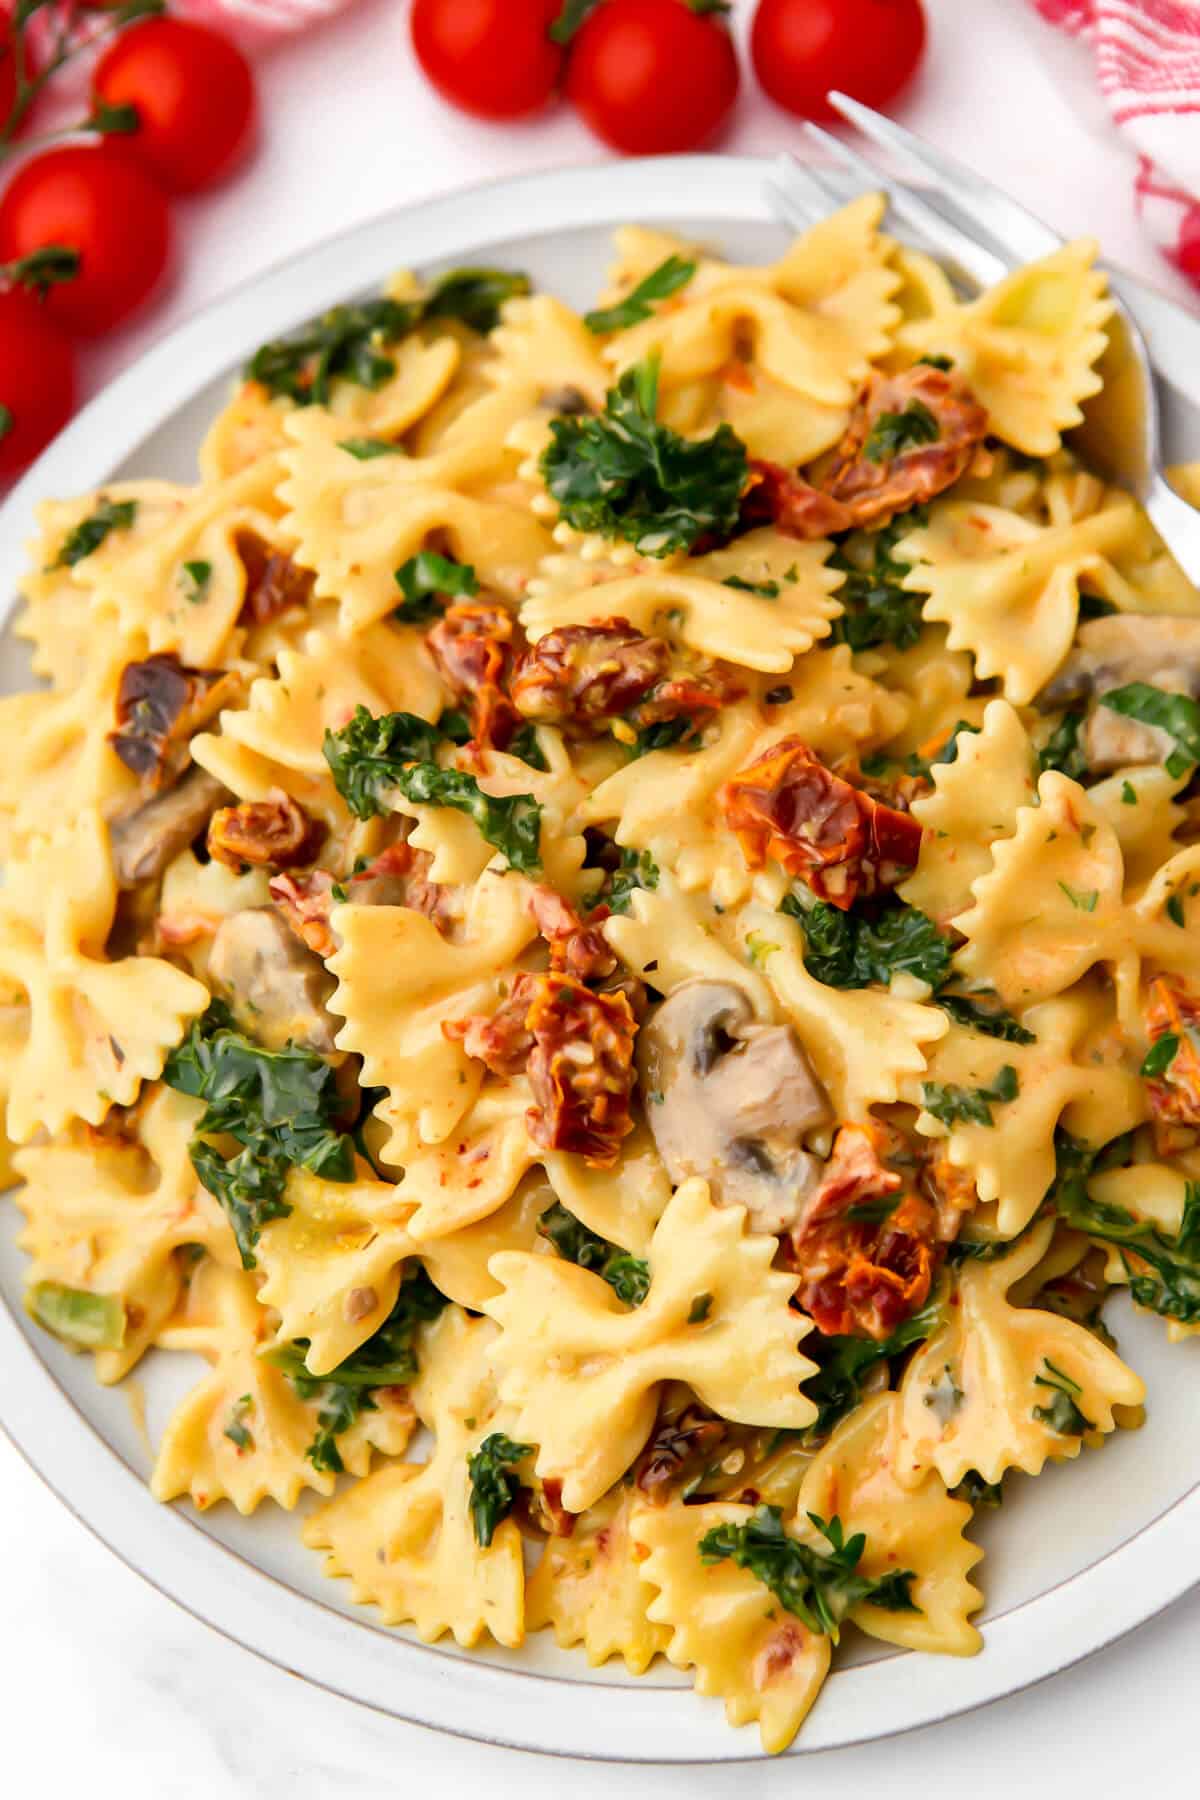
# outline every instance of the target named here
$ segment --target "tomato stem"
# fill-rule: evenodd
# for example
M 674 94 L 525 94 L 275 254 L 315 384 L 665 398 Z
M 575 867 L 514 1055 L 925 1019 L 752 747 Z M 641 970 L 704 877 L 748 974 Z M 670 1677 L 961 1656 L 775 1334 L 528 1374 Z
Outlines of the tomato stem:
M 73 35 L 74 18 L 67 7 L 57 6 L 52 49 L 43 67 L 31 74 L 27 49 L 27 28 L 36 14 L 56 5 L 56 0 L 17 0 L 8 30 L 9 40 L 4 52 L 13 56 L 14 96 L 8 115 L 0 125 L 0 156 L 6 154 L 38 97 L 60 69 L 78 53 L 89 51 L 138 20 L 163 14 L 166 0 L 128 0 L 95 28 L 81 36 Z M 136 109 L 129 107 L 108 107 L 101 103 L 84 122 L 36 141 L 40 144 L 84 129 L 107 133 L 135 131 L 138 123 Z

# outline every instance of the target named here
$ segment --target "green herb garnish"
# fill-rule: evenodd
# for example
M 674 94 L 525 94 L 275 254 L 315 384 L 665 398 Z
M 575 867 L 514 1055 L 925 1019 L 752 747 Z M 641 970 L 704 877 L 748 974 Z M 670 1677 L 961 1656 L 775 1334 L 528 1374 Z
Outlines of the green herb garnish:
M 397 786 L 403 770 L 414 763 L 432 761 L 441 739 L 440 727 L 406 711 L 374 716 L 361 703 L 348 723 L 336 732 L 326 731 L 322 749 L 338 791 L 356 818 L 367 819 L 385 811 L 385 794 Z
M 1079 739 L 1085 716 L 1075 712 L 1066 712 L 1037 754 L 1037 768 L 1039 772 L 1054 770 L 1074 780 L 1081 780 L 1088 769 L 1087 757 Z
M 400 445 L 382 438 L 367 436 L 357 436 L 338 441 L 338 447 L 359 461 L 368 461 L 391 455 L 406 455 L 405 449 Z
M 101 497 L 94 511 L 67 534 L 50 569 L 74 566 L 97 550 L 114 530 L 129 530 L 134 524 L 138 503 L 134 500 L 115 502 L 106 497 Z
M 816 1375 L 806 1380 L 804 1392 L 818 1406 L 817 1417 L 802 1433 L 803 1442 L 812 1446 L 823 1441 L 838 1422 L 861 1401 L 864 1378 L 883 1361 L 930 1337 L 942 1323 L 944 1306 L 941 1296 L 934 1296 L 923 1308 L 903 1321 L 888 1338 L 877 1340 L 850 1335 L 815 1336 L 810 1342 L 821 1363 Z
M 647 1262 L 615 1246 L 589 1229 L 560 1203 L 556 1202 L 540 1215 L 537 1227 L 539 1234 L 547 1238 L 560 1257 L 600 1276 L 610 1284 L 621 1301 L 631 1307 L 640 1306 L 649 1291 L 650 1273 Z
M 1182 1041 L 1177 1033 L 1164 1033 L 1152 1043 L 1143 1060 L 1140 1070 L 1142 1076 L 1148 1078 L 1160 1078 L 1166 1073 L 1174 1059 Z
M 811 1511 L 808 1518 L 830 1547 L 823 1551 L 790 1536 L 784 1529 L 781 1508 L 762 1504 L 744 1524 L 729 1522 L 709 1530 L 697 1545 L 702 1561 L 710 1564 L 727 1558 L 762 1581 L 786 1611 L 801 1619 L 809 1630 L 838 1641 L 841 1622 L 854 1607 L 867 1603 L 892 1611 L 918 1611 L 909 1591 L 915 1576 L 912 1571 L 896 1571 L 876 1581 L 856 1573 L 866 1546 L 865 1534 L 859 1533 L 846 1540 L 837 1514 L 827 1522 Z
M 405 598 L 394 611 L 393 617 L 404 623 L 425 623 L 437 618 L 441 610 L 437 604 L 437 596 L 470 597 L 478 591 L 478 584 L 474 568 L 470 565 L 461 564 L 432 551 L 423 551 L 409 559 L 395 571 L 395 580 Z
M 932 1116 L 949 1126 L 959 1123 L 994 1126 L 991 1104 L 1008 1102 L 1017 1097 L 1019 1086 L 1017 1071 L 1012 1065 L 1004 1064 L 997 1073 L 991 1086 L 968 1087 L 959 1085 L 928 1082 L 922 1084 L 923 1106 Z
M 863 453 L 867 460 L 876 463 L 885 462 L 901 454 L 906 448 L 936 442 L 941 435 L 937 419 L 928 407 L 918 399 L 914 399 L 900 412 L 882 411 L 875 420 L 864 443 Z
M 471 1487 L 470 1510 L 476 1543 L 482 1548 L 490 1547 L 497 1526 L 507 1517 L 515 1501 L 519 1484 L 509 1471 L 532 1453 L 535 1446 L 514 1441 L 505 1434 L 497 1432 L 489 1435 L 466 1460 Z
M 691 547 L 708 533 L 726 537 L 735 528 L 749 471 L 745 446 L 725 422 L 710 437 L 690 441 L 657 421 L 658 358 L 652 356 L 625 371 L 606 396 L 603 416 L 554 418 L 550 425 L 551 440 L 539 464 L 549 493 L 558 502 L 562 519 L 578 530 L 632 542 L 641 553 L 659 557 Z
M 921 634 L 924 594 L 905 590 L 902 584 L 912 565 L 895 558 L 895 545 L 911 531 L 927 523 L 927 514 L 919 506 L 893 519 L 886 527 L 868 536 L 873 562 L 864 568 L 850 558 L 840 546 L 830 557 L 827 566 L 843 572 L 845 579 L 836 596 L 843 608 L 842 616 L 833 621 L 830 642 L 846 643 L 855 652 L 886 643 L 903 650 L 916 644 Z
M 957 1023 L 967 1028 L 1000 1040 L 1020 1044 L 1030 1044 L 1036 1041 L 1035 1034 L 1023 1027 L 1011 1013 L 999 1007 L 988 1007 L 969 996 L 954 994 L 940 994 L 934 1002 Z
M 599 334 L 625 329 L 650 317 L 653 311 L 653 303 L 671 297 L 690 281 L 695 272 L 696 264 L 672 253 L 649 274 L 621 301 L 608 308 L 590 311 L 584 315 L 584 323 L 591 332 Z
M 523 873 L 539 869 L 541 807 L 529 793 L 494 798 L 483 791 L 475 777 L 456 769 L 443 769 L 431 761 L 414 762 L 401 769 L 394 784 L 410 803 L 449 807 L 471 817 L 484 839 L 502 854 L 511 867 Z
M 592 905 L 605 904 L 611 914 L 629 914 L 631 894 L 640 889 L 657 889 L 660 870 L 647 850 L 621 849 L 619 866 L 609 874 Z
M 1047 1388 L 1049 1392 L 1046 1404 L 1032 1407 L 1032 1416 L 1060 1434 L 1078 1436 L 1093 1428 L 1092 1422 L 1087 1420 L 1075 1401 L 1082 1393 L 1081 1387 L 1045 1357 L 1042 1366 L 1044 1372 L 1034 1377 L 1035 1385 Z
M 1175 741 L 1177 748 L 1167 757 L 1166 768 L 1169 775 L 1179 778 L 1200 761 L 1200 703 L 1186 695 L 1173 693 L 1143 682 L 1135 682 L 1107 692 L 1100 697 L 1100 704 L 1142 724 L 1162 730 Z
M 181 584 L 185 598 L 189 604 L 198 604 L 202 602 L 212 574 L 212 564 L 205 560 L 191 560 L 183 563 L 181 569 Z
M 807 901 L 792 893 L 782 900 L 780 911 L 799 920 L 805 935 L 804 965 L 813 978 L 832 988 L 861 988 L 876 983 L 886 986 L 896 973 L 909 973 L 937 989 L 949 976 L 953 951 L 950 941 L 920 909 L 898 903 L 884 907 L 873 919 L 840 909 L 822 901 Z

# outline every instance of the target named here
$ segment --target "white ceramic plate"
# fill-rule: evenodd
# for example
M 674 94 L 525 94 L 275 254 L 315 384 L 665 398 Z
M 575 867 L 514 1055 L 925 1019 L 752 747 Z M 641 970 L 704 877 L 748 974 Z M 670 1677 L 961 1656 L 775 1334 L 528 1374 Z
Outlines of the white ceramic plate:
M 0 1208 L 0 1420 L 19 1448 L 74 1513 L 149 1582 L 231 1638 L 302 1677 L 404 1719 L 523 1749 L 615 1760 L 726 1762 L 757 1757 L 756 1734 L 727 1728 L 720 1702 L 696 1698 L 681 1676 L 663 1667 L 635 1682 L 620 1664 L 590 1671 L 581 1652 L 560 1653 L 542 1632 L 519 1653 L 466 1654 L 383 1628 L 319 1573 L 318 1558 L 298 1542 L 297 1520 L 267 1504 L 248 1520 L 221 1506 L 208 1516 L 154 1503 L 143 1485 L 151 1454 L 127 1390 L 142 1394 L 152 1438 L 199 1367 L 183 1356 L 149 1358 L 125 1389 L 98 1389 L 88 1359 L 71 1357 L 24 1318 L 15 1208 Z M 628 219 L 673 226 L 719 245 L 735 259 L 766 260 L 786 241 L 765 206 L 762 161 L 711 157 L 611 164 L 505 182 L 400 210 L 266 273 L 180 328 L 93 402 L 47 452 L 0 510 L 0 595 L 16 590 L 33 503 L 136 473 L 192 480 L 195 448 L 232 372 L 255 347 L 333 303 L 369 292 L 393 269 L 485 261 L 529 269 L 537 284 L 583 306 L 599 287 L 612 226 Z M 1162 1325 L 1116 1304 L 1111 1317 L 1125 1355 L 1145 1376 L 1150 1392 L 1148 1424 L 1038 1478 L 1013 1477 L 1004 1508 L 977 1525 L 988 1554 L 976 1574 L 987 1594 L 983 1653 L 966 1660 L 891 1652 L 861 1639 L 830 1680 L 793 1753 L 829 1748 L 922 1725 L 1003 1696 L 1069 1665 L 1144 1621 L 1200 1579 L 1200 1385 L 1195 1379 L 1196 1344 L 1167 1348 Z M 1171 457 L 1200 457 L 1200 322 L 1131 281 L 1121 280 L 1166 379 Z M 9 690 L 29 683 L 12 638 L 1 647 L 0 680 Z

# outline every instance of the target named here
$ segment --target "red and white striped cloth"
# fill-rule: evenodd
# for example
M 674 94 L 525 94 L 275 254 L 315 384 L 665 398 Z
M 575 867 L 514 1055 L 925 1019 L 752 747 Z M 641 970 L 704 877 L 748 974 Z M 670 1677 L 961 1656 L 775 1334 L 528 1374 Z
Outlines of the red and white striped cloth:
M 1200 288 L 1200 0 L 1032 0 L 1041 17 L 1081 39 L 1091 50 L 1098 87 L 1112 118 L 1138 155 L 1135 198 L 1144 226 L 1170 260 Z

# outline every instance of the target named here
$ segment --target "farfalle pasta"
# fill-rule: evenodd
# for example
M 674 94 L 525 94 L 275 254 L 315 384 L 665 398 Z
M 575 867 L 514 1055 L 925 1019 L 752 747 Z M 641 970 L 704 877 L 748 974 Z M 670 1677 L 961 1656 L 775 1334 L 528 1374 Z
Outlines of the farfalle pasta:
M 1182 1340 L 1200 1331 L 1200 600 L 1136 506 L 1081 464 L 1066 437 L 1097 388 L 1109 303 L 1089 245 L 1074 244 L 964 303 L 934 264 L 881 234 L 882 201 L 866 195 L 755 269 L 647 226 L 621 230 L 609 285 L 586 315 L 507 270 L 411 276 L 259 349 L 204 441 L 194 485 L 138 480 L 40 508 L 19 624 L 44 688 L 0 702 L 0 967 L 5 1163 L 18 1181 L 31 1316 L 109 1382 L 174 1349 L 208 1364 L 166 1424 L 150 1480 L 158 1499 L 250 1511 L 320 1495 L 302 1534 L 351 1601 L 423 1639 L 519 1647 L 531 1632 L 639 1675 L 662 1656 L 782 1751 L 817 1700 L 844 1630 L 923 1652 L 968 1656 L 987 1643 L 975 1511 L 1141 1419 L 1145 1392 L 1100 1314 L 1113 1289 Z

